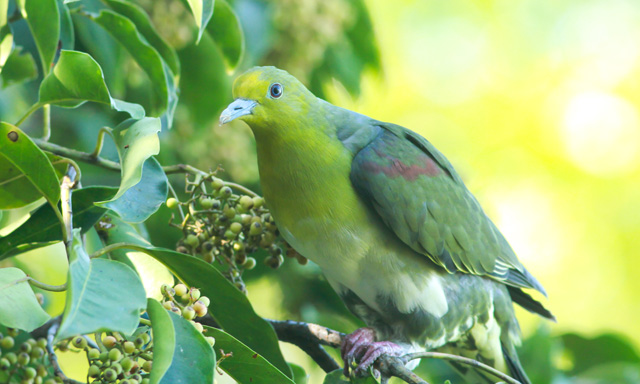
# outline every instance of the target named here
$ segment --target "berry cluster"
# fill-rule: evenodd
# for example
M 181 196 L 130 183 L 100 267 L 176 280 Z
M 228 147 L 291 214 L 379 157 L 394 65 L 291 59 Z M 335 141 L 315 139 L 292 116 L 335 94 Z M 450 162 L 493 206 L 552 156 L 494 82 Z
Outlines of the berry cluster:
M 12 378 L 18 379 L 22 382 L 40 384 L 44 383 L 49 384 L 55 383 L 46 354 L 47 341 L 43 338 L 36 340 L 31 337 L 18 346 L 15 341 L 19 334 L 18 330 L 9 328 L 8 327 L 6 335 L 0 333 L 0 351 L 2 352 L 0 360 L 0 370 L 7 373 L 7 382 L 11 382 Z
M 197 330 L 202 333 L 203 329 L 202 324 L 193 319 L 205 316 L 210 302 L 209 298 L 201 295 L 200 291 L 195 288 L 188 288 L 183 284 L 178 284 L 173 287 L 163 283 L 161 290 L 164 299 L 162 304 L 165 309 L 183 317 L 192 323 Z M 215 339 L 212 337 L 204 337 L 212 347 L 215 343 Z
M 152 356 L 151 336 L 146 332 L 142 332 L 128 340 L 116 332 L 106 334 L 97 341 L 98 348 L 91 347 L 85 336 L 76 336 L 64 343 L 60 344 L 58 348 L 63 351 L 67 350 L 71 347 L 85 352 L 90 365 L 87 376 L 92 379 L 91 383 L 99 384 L 106 383 L 133 384 L 148 384 L 152 363 Z
M 187 179 L 187 192 L 191 198 L 181 203 L 174 198 L 167 199 L 167 206 L 171 208 L 184 207 L 189 211 L 180 225 L 171 223 L 183 231 L 183 238 L 178 242 L 177 251 L 200 257 L 208 263 L 218 262 L 227 266 L 226 276 L 240 289 L 244 291 L 244 285 L 241 279 L 241 272 L 255 268 L 256 260 L 248 255 L 260 249 L 266 250 L 269 255 L 264 260 L 265 264 L 273 268 L 278 268 L 284 261 L 282 247 L 277 243 L 285 243 L 280 238 L 275 222 L 265 205 L 264 199 L 256 195 L 251 196 L 249 191 L 242 195 L 235 194 L 230 185 L 212 174 L 205 176 L 197 176 L 194 181 Z M 285 244 L 288 256 L 295 257 L 303 265 L 307 260 Z

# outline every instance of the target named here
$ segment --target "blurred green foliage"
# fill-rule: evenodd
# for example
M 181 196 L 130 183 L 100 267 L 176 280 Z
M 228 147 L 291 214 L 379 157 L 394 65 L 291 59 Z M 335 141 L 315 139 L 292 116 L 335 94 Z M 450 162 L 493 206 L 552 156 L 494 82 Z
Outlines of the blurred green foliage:
M 159 132 L 160 164 L 186 163 L 207 171 L 222 167 L 224 177 L 259 191 L 254 144 L 248 129 L 240 124 L 218 128 L 217 116 L 230 100 L 233 74 L 255 65 L 276 65 L 299 77 L 316 95 L 379 119 L 396 122 L 424 134 L 450 158 L 531 271 L 540 278 L 550 295 L 549 305 L 560 323 L 540 326 L 534 317 L 521 311 L 525 340 L 520 352 L 523 365 L 534 383 L 640 383 L 640 361 L 636 345 L 640 339 L 635 323 L 640 314 L 636 258 L 640 228 L 640 160 L 639 75 L 640 5 L 630 0 L 603 1 L 515 2 L 500 1 L 431 3 L 405 0 L 397 2 L 352 0 L 229 0 L 231 16 L 224 17 L 223 1 L 217 1 L 211 25 L 232 28 L 228 35 L 210 28 L 196 44 L 198 32 L 191 11 L 178 0 L 138 0 L 138 4 L 179 59 L 180 69 L 171 68 L 179 89 L 172 129 Z M 252 305 L 260 316 L 315 322 L 348 333 L 363 324 L 348 312 L 314 266 L 287 262 L 276 272 L 261 264 L 244 276 Z M 108 6 L 97 0 L 69 3 L 70 14 L 60 13 L 62 48 L 88 52 L 100 66 L 111 97 L 142 105 L 146 111 L 163 113 L 163 102 L 152 89 L 159 85 L 147 76 L 149 70 L 109 32 L 81 13 L 97 14 Z M 38 87 L 44 76 L 38 47 L 24 18 L 10 21 L 14 48 L 1 65 L 0 120 L 16 123 L 38 98 Z M 51 141 L 86 152 L 93 151 L 100 126 L 116 126 L 126 116 L 100 104 L 86 104 L 74 110 L 53 108 Z M 67 277 L 63 251 L 58 244 L 2 261 L 2 266 L 18 266 L 39 280 L 61 285 Z M 183 233 L 167 225 L 172 212 L 163 205 L 145 224 L 149 239 L 154 245 L 173 249 Z M 83 185 L 121 185 L 117 174 L 82 163 Z M 284 357 L 304 367 L 312 383 L 321 382 L 323 374 L 301 351 L 282 344 Z M 434 383 L 456 376 L 442 361 L 424 361 L 416 372 Z M 55 316 L 64 310 L 64 294 L 44 292 L 46 312 Z M 32 137 L 41 136 L 42 112 L 38 111 L 20 127 Z M 106 139 L 101 156 L 118 161 L 118 148 Z M 169 180 L 183 198 L 184 176 L 169 175 Z M 81 378 L 83 369 L 68 362 L 65 369 Z M 9 1 L 8 16 L 15 15 L 16 3 Z M 2 224 L 0 235 L 5 236 L 11 231 Z M 5 58 L 5 46 L 0 44 L 0 59 Z M 164 62 L 171 61 L 156 47 Z M 220 46 L 223 37 L 232 43 Z M 0 43 L 8 36 L 0 31 Z

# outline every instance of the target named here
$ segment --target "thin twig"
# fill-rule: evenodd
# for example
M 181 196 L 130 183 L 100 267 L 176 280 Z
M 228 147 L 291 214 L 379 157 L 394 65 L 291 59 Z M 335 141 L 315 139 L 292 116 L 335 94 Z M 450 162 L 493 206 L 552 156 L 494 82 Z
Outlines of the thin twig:
M 61 205 L 63 224 L 63 236 L 68 255 L 70 254 L 70 249 L 73 238 L 72 208 L 71 201 L 71 191 L 74 187 L 77 174 L 75 166 L 69 166 L 67 172 L 63 177 L 61 185 Z
M 447 360 L 471 366 L 489 373 L 494 376 L 510 384 L 521 384 L 520 382 L 488 365 L 482 363 L 476 360 L 460 356 L 443 353 L 433 352 L 415 352 L 403 356 L 402 358 L 408 362 L 415 359 L 424 358 L 430 358 Z
M 60 325 L 61 321 L 61 317 L 56 317 L 55 321 L 51 322 L 50 327 L 47 331 L 47 347 L 48 357 L 54 371 L 54 374 L 62 380 L 66 384 L 81 384 L 81 382 L 68 378 L 64 373 L 61 368 L 58 362 L 53 346 L 53 342 L 56 333 Z
M 24 277 L 16 280 L 6 285 L 1 288 L 7 288 L 8 286 L 12 286 L 23 282 L 27 282 L 31 285 L 39 288 L 45 290 L 55 292 L 61 292 L 66 291 L 67 287 L 66 283 L 62 285 L 50 285 L 39 281 L 29 276 Z

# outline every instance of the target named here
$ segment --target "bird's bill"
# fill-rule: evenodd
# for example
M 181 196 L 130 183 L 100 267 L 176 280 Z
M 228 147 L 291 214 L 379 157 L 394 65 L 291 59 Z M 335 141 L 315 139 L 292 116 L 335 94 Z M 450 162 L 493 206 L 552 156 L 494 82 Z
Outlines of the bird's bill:
M 225 124 L 236 119 L 237 118 L 242 116 L 252 114 L 253 108 L 257 105 L 256 101 L 238 98 L 231 103 L 221 114 L 220 119 L 220 125 Z

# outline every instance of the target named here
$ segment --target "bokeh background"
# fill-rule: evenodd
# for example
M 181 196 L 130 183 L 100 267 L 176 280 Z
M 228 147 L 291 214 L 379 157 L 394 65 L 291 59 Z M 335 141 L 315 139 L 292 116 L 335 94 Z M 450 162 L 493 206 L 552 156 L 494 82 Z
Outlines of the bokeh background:
M 471 1 L 365 0 L 237 0 L 230 2 L 238 15 L 245 34 L 246 52 L 236 74 L 226 72 L 222 57 L 208 36 L 196 46 L 192 37 L 193 21 L 179 1 L 141 0 L 162 34 L 177 49 L 182 62 L 181 93 L 174 129 L 162 133 L 162 164 L 184 162 L 205 169 L 224 168 L 223 176 L 259 191 L 255 147 L 250 130 L 242 122 L 220 127 L 216 121 L 220 111 L 231 101 L 231 82 L 237 74 L 254 65 L 276 65 L 296 75 L 318 95 L 336 104 L 381 120 L 399 124 L 421 133 L 447 156 L 525 264 L 546 288 L 550 298 L 540 298 L 559 320 L 557 324 L 546 323 L 522 310 L 518 312 L 524 336 L 523 360 L 535 382 L 565 382 L 576 372 L 577 351 L 599 345 L 591 365 L 618 355 L 637 365 L 640 326 L 640 108 L 640 2 L 633 0 L 495 0 Z M 276 272 L 260 267 L 246 274 L 250 299 L 261 316 L 315 322 L 349 333 L 361 324 L 347 312 L 313 263 L 303 267 L 289 261 Z M 91 30 L 79 31 L 76 44 L 91 52 L 103 67 L 107 83 L 118 97 L 144 104 L 149 81 L 105 32 Z M 54 132 L 52 138 L 89 152 L 93 148 L 99 124 L 110 125 L 114 119 L 97 106 L 82 106 L 83 117 L 55 108 L 53 125 L 65 127 Z M 11 122 L 29 105 L 29 91 L 10 87 L 0 93 L 0 112 Z M 162 208 L 147 226 L 156 245 L 173 246 L 180 235 L 166 225 L 170 212 Z M 283 344 L 285 356 L 305 367 L 313 383 L 321 382 L 322 372 L 297 348 Z M 620 381 L 600 372 L 580 382 L 640 382 L 640 370 L 625 366 Z M 118 183 L 118 174 L 85 171 L 88 183 Z M 65 271 L 51 269 L 50 263 L 39 272 L 52 284 L 63 283 Z M 431 362 L 420 369 L 425 378 L 447 374 L 445 366 Z M 44 249 L 19 257 L 18 262 L 46 257 L 55 251 Z M 94 42 L 113 47 L 109 56 L 91 50 Z M 51 294 L 48 298 L 50 312 L 60 311 L 62 301 Z M 108 147 L 104 155 L 116 157 L 114 149 Z M 581 373 L 591 366 L 582 362 Z

